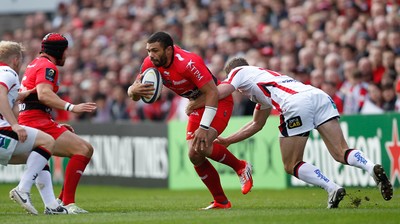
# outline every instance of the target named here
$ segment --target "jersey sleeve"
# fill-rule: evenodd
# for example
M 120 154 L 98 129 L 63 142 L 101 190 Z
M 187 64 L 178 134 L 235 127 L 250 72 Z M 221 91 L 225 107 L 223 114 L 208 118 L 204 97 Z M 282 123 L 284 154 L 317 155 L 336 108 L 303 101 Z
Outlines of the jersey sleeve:
M 16 80 L 16 74 L 10 71 L 8 71 L 2 70 L 0 76 L 0 85 L 1 85 L 7 88 L 8 91 L 16 85 L 17 85 Z
M 262 105 L 258 103 L 257 103 L 255 107 L 256 110 L 264 110 L 270 108 L 272 108 L 272 105 Z
M 53 86 L 57 84 L 58 80 L 58 71 L 56 67 L 47 64 L 40 67 L 37 71 L 36 76 L 35 85 L 37 85 L 41 83 L 45 83 L 50 84 Z
M 231 84 L 236 90 L 241 87 L 240 86 L 242 83 L 242 78 L 243 74 L 242 73 L 238 73 L 243 69 L 241 68 L 237 69 L 235 69 L 231 71 L 228 75 L 228 77 L 221 83 L 224 83 Z

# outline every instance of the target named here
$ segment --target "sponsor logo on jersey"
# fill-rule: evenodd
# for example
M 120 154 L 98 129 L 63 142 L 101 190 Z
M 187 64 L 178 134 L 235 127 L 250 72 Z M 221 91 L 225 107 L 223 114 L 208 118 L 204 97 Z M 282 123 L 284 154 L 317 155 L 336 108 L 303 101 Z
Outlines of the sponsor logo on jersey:
M 0 148 L 4 149 L 8 149 L 9 145 L 10 145 L 11 139 L 1 136 L 0 137 Z
M 292 79 L 285 79 L 287 80 L 282 80 L 282 83 L 287 83 L 294 82 L 298 82 L 296 80 Z
M 169 76 L 170 74 L 170 72 L 166 71 L 163 72 L 165 76 Z
M 202 74 L 200 72 L 197 68 L 198 67 L 194 66 L 195 62 L 194 63 L 191 59 L 186 66 L 186 68 L 190 70 L 195 76 L 199 81 L 203 78 Z
M 180 85 L 187 82 L 187 80 L 185 79 L 184 79 L 177 81 L 173 80 L 172 83 L 173 81 L 173 85 Z
M 49 82 L 54 82 L 56 73 L 54 69 L 50 68 L 46 68 L 46 72 L 45 76 L 46 80 L 51 81 Z
M 189 115 L 198 116 L 199 116 L 199 115 L 198 111 L 194 111 Z
M 36 66 L 36 64 L 31 64 L 33 65 L 28 65 L 27 68 L 32 68 Z
M 288 128 L 291 129 L 296 128 L 302 126 L 302 122 L 300 116 L 296 116 L 298 117 L 295 117 L 288 119 L 287 124 L 288 124 Z
M 179 54 L 174 55 L 177 57 L 179 61 L 184 61 L 184 58 Z

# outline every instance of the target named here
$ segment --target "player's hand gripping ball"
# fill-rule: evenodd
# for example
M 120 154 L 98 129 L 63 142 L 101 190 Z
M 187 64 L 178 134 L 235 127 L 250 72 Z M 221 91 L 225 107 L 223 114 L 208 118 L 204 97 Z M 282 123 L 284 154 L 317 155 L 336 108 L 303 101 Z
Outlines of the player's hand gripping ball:
M 163 85 L 161 75 L 157 69 L 153 68 L 149 68 L 145 70 L 142 75 L 141 83 L 145 84 L 146 83 L 151 83 L 153 86 L 155 90 L 153 95 L 150 97 L 149 98 L 145 97 L 142 96 L 141 99 L 146 103 L 152 103 L 154 102 L 160 97 Z

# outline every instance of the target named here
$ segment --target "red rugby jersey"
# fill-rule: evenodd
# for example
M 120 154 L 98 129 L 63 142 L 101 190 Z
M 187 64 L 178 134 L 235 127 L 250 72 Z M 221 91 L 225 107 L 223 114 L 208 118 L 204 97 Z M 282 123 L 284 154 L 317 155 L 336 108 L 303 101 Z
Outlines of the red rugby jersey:
M 37 57 L 28 65 L 24 75 L 22 79 L 21 86 L 21 90 L 27 90 L 31 89 L 35 87 L 41 83 L 45 83 L 49 84 L 53 86 L 53 90 L 56 94 L 59 88 L 59 74 L 58 69 L 55 64 L 51 62 L 48 58 L 44 57 Z M 32 110 L 25 110 L 20 112 L 19 117 L 19 121 L 23 123 L 24 119 L 29 119 L 29 116 L 34 115 L 39 115 L 43 114 L 43 115 L 47 116 L 44 110 L 34 109 Z M 36 92 L 32 92 L 24 101 L 26 103 L 34 103 L 36 107 L 49 108 L 38 101 L 37 94 Z
M 157 69 L 160 73 L 162 77 L 164 86 L 170 89 L 179 95 L 186 98 L 193 99 L 197 98 L 201 93 L 199 89 L 205 84 L 211 80 L 214 80 L 215 84 L 219 84 L 219 80 L 215 78 L 206 66 L 202 58 L 195 54 L 182 49 L 177 46 L 174 46 L 174 56 L 171 64 L 168 68 L 160 67 L 155 67 L 151 61 L 149 56 L 145 58 L 145 59 L 142 65 L 140 73 L 142 73 L 148 68 L 153 67 Z

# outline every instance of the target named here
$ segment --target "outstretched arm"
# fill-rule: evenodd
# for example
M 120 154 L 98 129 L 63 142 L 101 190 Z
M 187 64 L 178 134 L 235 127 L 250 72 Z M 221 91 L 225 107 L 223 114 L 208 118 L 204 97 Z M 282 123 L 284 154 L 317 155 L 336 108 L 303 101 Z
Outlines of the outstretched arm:
M 219 136 L 216 141 L 217 142 L 227 147 L 231 144 L 239 142 L 252 136 L 263 128 L 269 116 L 272 109 L 273 108 L 269 108 L 265 110 L 261 110 L 255 109 L 253 115 L 253 120 L 249 122 L 246 124 L 236 132 L 225 138 Z
M 53 88 L 52 85 L 45 83 L 41 83 L 36 86 L 39 101 L 49 107 L 62 110 L 67 110 L 76 113 L 89 112 L 93 112 L 96 108 L 96 104 L 92 102 L 83 103 L 75 105 L 61 99 L 57 94 L 53 92 Z

